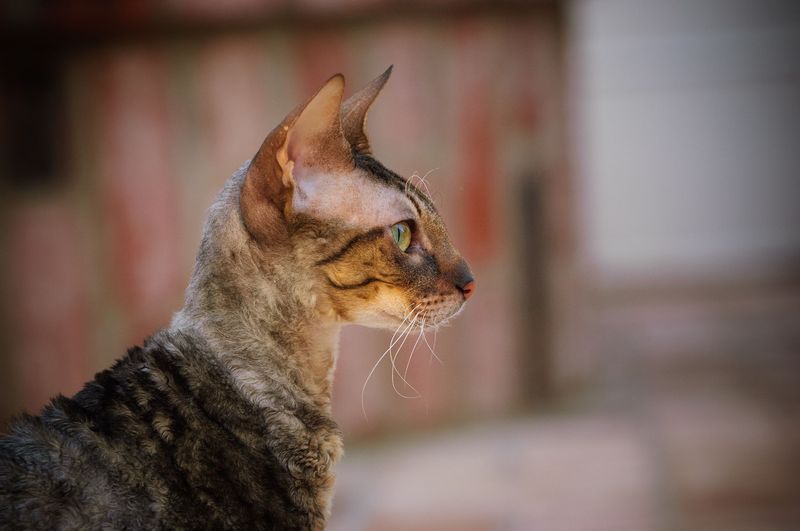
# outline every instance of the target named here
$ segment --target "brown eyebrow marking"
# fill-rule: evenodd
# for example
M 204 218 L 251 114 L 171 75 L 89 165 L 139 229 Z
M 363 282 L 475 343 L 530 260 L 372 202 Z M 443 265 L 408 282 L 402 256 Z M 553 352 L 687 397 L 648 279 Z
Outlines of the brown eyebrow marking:
M 354 153 L 353 158 L 356 167 L 360 168 L 366 171 L 368 176 L 382 183 L 393 187 L 403 192 L 405 196 L 409 199 L 417 210 L 418 217 L 421 215 L 420 203 L 433 213 L 437 212 L 436 208 L 431 199 L 415 186 L 413 184 L 409 185 L 408 181 L 384 166 L 378 161 L 371 156 L 359 153 Z
M 327 257 L 317 262 L 316 265 L 325 265 L 337 261 L 347 254 L 352 247 L 361 242 L 375 239 L 384 235 L 385 227 L 376 227 L 364 233 L 359 234 L 350 239 L 347 243 L 338 250 Z

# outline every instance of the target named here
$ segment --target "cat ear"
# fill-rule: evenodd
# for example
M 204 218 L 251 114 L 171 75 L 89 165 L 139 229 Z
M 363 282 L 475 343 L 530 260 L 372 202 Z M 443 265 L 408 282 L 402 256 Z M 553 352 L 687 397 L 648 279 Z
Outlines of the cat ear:
M 342 105 L 341 111 L 344 134 L 354 151 L 364 154 L 370 154 L 371 150 L 365 130 L 368 111 L 389 78 L 394 66 L 390 66 L 386 71 L 375 79 L 364 88 L 347 99 Z
M 340 73 L 329 79 L 326 83 L 308 102 L 303 108 L 294 123 L 289 126 L 285 147 L 287 160 L 297 166 L 327 170 L 335 170 L 352 165 L 351 150 L 343 134 L 340 114 L 344 85 L 344 78 Z
M 316 168 L 326 172 L 352 166 L 351 149 L 343 134 L 340 113 L 341 103 L 344 87 L 344 78 L 340 73 L 328 80 L 316 94 L 289 114 L 267 137 L 248 167 L 240 197 L 240 205 L 245 226 L 252 235 L 258 239 L 269 237 L 290 212 L 295 184 L 295 173 L 302 168 Z

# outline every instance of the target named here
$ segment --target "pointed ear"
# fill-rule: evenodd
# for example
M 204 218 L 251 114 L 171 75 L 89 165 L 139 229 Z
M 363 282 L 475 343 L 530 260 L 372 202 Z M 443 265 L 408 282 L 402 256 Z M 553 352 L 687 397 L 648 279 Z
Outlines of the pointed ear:
M 345 136 L 355 152 L 366 154 L 370 154 L 371 150 L 365 130 L 368 111 L 389 78 L 394 66 L 390 66 L 385 72 L 375 79 L 364 88 L 346 100 L 342 106 L 342 123 Z
M 289 114 L 267 137 L 249 165 L 241 191 L 240 205 L 244 223 L 248 231 L 258 240 L 265 240 L 275 235 L 275 229 L 285 226 L 285 220 L 291 210 L 292 198 L 295 187 L 295 171 L 300 168 L 317 168 L 325 172 L 352 165 L 351 149 L 342 131 L 340 110 L 345 78 L 339 73 L 328 80 L 316 94 Z

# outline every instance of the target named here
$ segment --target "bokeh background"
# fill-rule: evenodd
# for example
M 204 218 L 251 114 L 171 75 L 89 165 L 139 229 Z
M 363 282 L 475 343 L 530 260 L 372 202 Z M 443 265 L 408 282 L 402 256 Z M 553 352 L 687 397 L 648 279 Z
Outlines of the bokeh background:
M 361 387 L 390 334 L 351 327 L 343 334 L 334 401 L 348 451 L 340 465 L 331 530 L 794 530 L 800 524 L 800 3 L 774 0 L 593 0 L 553 1 L 246 0 L 6 1 L 0 6 L 0 188 L 0 427 L 19 411 L 35 412 L 55 393 L 73 394 L 82 383 L 162 325 L 180 307 L 206 210 L 227 177 L 255 152 L 268 131 L 333 73 L 344 72 L 352 93 L 394 63 L 394 74 L 370 115 L 369 130 L 377 157 L 400 174 L 424 176 L 456 242 L 476 272 L 477 290 L 461 317 L 435 335 L 437 360 L 418 343 L 408 376 L 423 398 L 403 399 L 393 392 L 387 364 L 380 367 L 364 393 L 368 419 L 361 413 Z M 397 360 L 403 370 L 416 338 L 410 338 Z

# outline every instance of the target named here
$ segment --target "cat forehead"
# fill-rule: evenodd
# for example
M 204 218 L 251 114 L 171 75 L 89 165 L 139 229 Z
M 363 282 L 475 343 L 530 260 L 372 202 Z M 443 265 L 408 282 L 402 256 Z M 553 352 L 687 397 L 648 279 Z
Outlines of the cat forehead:
M 319 219 L 339 221 L 349 227 L 366 229 L 384 225 L 390 225 L 403 220 L 416 218 L 416 211 L 412 202 L 402 190 L 371 178 L 362 170 L 356 168 L 349 172 L 339 173 L 316 171 L 305 171 L 295 175 L 295 188 L 293 198 L 293 210 Z

